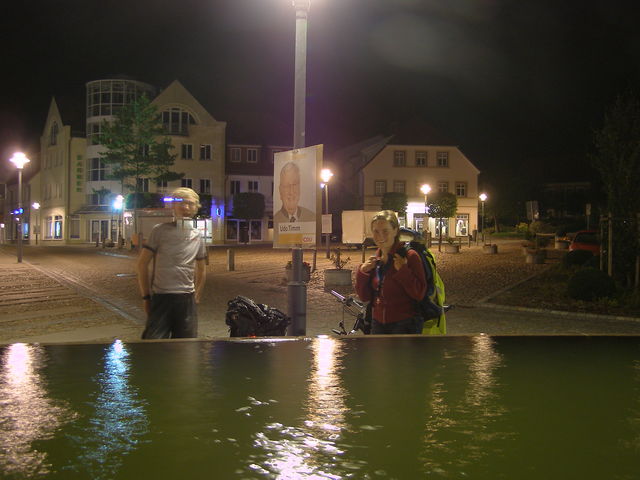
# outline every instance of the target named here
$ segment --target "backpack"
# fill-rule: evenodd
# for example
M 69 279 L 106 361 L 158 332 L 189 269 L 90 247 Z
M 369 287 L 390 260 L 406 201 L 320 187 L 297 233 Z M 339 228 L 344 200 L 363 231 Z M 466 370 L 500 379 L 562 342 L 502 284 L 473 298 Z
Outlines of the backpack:
M 445 300 L 445 291 L 444 284 L 437 271 L 434 257 L 427 247 L 424 238 L 420 233 L 405 227 L 400 227 L 400 241 L 404 243 L 405 250 L 413 249 L 420 256 L 425 272 L 425 276 L 427 283 L 427 290 L 423 299 L 417 302 L 417 310 L 421 313 L 425 320 L 422 334 L 437 335 L 441 335 L 446 334 L 446 321 L 443 307 Z
M 228 302 L 228 309 L 224 320 L 229 327 L 230 337 L 252 337 L 275 336 L 285 336 L 287 327 L 291 322 L 289 317 L 279 310 L 268 306 L 264 304 L 257 304 L 252 300 L 243 296 L 237 296 Z

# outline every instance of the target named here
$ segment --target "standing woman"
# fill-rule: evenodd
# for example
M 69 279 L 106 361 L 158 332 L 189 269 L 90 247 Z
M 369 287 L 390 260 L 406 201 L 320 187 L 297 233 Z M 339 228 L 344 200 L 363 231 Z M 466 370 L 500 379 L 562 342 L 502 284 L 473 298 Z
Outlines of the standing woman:
M 361 300 L 372 302 L 372 334 L 421 334 L 424 320 L 417 312 L 416 305 L 426 294 L 426 279 L 421 259 L 415 251 L 404 249 L 399 240 L 399 223 L 396 214 L 388 209 L 375 214 L 371 223 L 373 238 L 378 248 L 375 254 L 359 267 L 356 277 L 356 292 Z

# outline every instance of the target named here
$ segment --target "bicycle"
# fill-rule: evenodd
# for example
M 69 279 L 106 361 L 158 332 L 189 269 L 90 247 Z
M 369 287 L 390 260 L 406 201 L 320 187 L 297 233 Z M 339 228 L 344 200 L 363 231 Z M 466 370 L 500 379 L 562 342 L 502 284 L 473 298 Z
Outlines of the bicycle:
M 370 334 L 371 327 L 371 323 L 366 321 L 366 316 L 368 303 L 362 302 L 351 296 L 346 297 L 333 290 L 329 291 L 339 302 L 343 304 L 343 316 L 338 325 L 338 329 L 332 329 L 332 332 L 338 335 L 352 335 L 360 331 L 367 335 Z M 345 311 L 356 318 L 351 330 L 347 332 L 344 325 L 345 320 L 344 315 Z M 447 304 L 442 307 L 444 313 L 450 311 L 455 305 Z
M 339 302 L 343 304 L 343 316 L 338 325 L 338 329 L 332 329 L 332 332 L 338 335 L 352 335 L 361 330 L 364 334 L 369 334 L 370 332 L 371 325 L 365 321 L 366 315 L 367 304 L 358 300 L 355 298 L 350 296 L 346 297 L 333 290 L 329 291 Z M 355 317 L 354 323 L 350 331 L 347 332 L 345 328 L 345 312 L 346 312 Z

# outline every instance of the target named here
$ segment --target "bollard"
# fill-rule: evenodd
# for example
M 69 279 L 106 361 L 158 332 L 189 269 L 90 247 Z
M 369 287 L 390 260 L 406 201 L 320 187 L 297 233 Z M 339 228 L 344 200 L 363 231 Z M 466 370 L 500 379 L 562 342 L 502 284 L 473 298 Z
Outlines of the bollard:
M 235 260 L 234 262 L 235 252 L 231 249 L 227 249 L 227 271 L 234 271 L 235 269 Z
M 364 263 L 365 261 L 366 251 L 366 247 L 363 243 L 362 248 L 362 262 L 360 263 Z
M 317 268 L 317 251 L 315 248 L 313 251 L 313 259 L 311 272 L 315 272 Z

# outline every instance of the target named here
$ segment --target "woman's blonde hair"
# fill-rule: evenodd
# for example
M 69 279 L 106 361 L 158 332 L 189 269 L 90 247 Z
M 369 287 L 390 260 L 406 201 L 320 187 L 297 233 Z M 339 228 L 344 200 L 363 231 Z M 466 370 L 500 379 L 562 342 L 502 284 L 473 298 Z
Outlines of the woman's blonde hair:
M 382 220 L 387 221 L 392 227 L 398 231 L 395 238 L 397 241 L 400 233 L 399 228 L 399 221 L 397 216 L 395 212 L 391 210 L 383 210 L 373 215 L 371 222 L 371 228 L 373 228 L 373 223 L 377 221 Z

